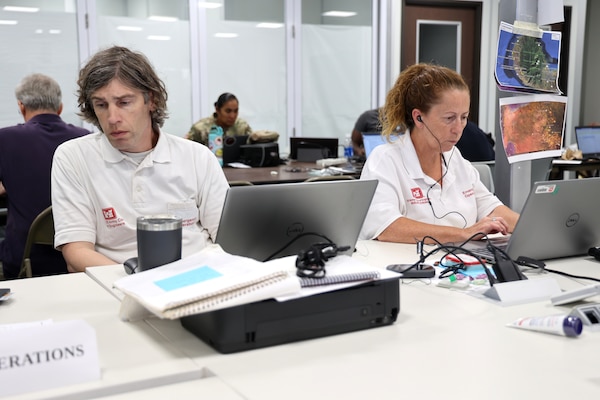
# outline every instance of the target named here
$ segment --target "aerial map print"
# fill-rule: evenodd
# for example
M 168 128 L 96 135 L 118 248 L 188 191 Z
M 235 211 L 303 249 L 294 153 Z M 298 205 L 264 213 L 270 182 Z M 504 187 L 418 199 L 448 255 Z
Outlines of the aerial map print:
M 563 142 L 567 97 L 545 94 L 500 98 L 500 125 L 503 144 L 509 163 L 520 161 L 551 157 L 559 157 L 561 153 L 561 147 Z
M 517 28 L 505 22 L 501 22 L 499 33 L 495 77 L 500 90 L 523 92 L 545 92 L 561 94 L 558 84 L 561 37 L 561 32 L 545 31 L 530 31 Z

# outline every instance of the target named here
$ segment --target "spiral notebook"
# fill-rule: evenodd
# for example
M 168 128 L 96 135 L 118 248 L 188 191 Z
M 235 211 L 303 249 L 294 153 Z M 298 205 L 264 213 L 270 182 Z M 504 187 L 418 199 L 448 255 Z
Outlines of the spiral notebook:
M 120 317 L 124 320 L 138 320 L 146 317 L 151 313 L 161 318 L 173 319 L 267 299 L 282 295 L 291 294 L 301 291 L 299 280 L 289 270 L 276 265 L 270 265 L 245 257 L 232 255 L 224 252 L 219 246 L 213 246 L 180 260 L 157 268 L 126 276 L 116 281 L 113 286 L 125 295 L 121 304 Z
M 344 274 L 334 275 L 327 275 L 321 278 L 313 278 L 307 277 L 303 278 L 299 278 L 300 282 L 302 288 L 318 286 L 331 285 L 350 282 L 363 281 L 368 281 L 380 278 L 380 273 L 377 271 L 371 271 L 369 272 L 361 272 Z

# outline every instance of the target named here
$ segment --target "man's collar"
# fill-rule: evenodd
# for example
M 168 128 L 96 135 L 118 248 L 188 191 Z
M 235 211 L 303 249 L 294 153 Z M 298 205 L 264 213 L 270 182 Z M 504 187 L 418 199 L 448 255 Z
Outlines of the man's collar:
M 171 161 L 170 147 L 166 132 L 159 132 L 159 139 L 151 154 L 152 160 L 154 162 L 165 163 Z M 123 160 L 125 157 L 124 153 L 113 147 L 105 134 L 100 132 L 99 134 L 101 137 L 99 138 L 102 156 L 105 161 L 112 163 L 117 163 Z

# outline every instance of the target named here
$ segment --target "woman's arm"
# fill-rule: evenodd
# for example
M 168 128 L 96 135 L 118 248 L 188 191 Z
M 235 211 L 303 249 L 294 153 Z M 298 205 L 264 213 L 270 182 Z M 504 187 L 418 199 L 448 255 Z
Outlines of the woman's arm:
M 462 242 L 471 238 L 478 233 L 487 234 L 499 233 L 506 234 L 511 233 L 518 218 L 518 214 L 514 212 L 505 206 L 499 206 L 488 216 L 467 228 L 461 228 L 446 226 L 442 226 L 425 223 L 404 217 L 397 218 L 376 238 L 381 241 L 404 243 L 415 243 L 427 236 L 434 238 L 441 243 L 454 242 Z M 433 240 L 427 240 L 426 243 L 433 243 Z M 481 237 L 475 236 L 474 239 L 481 239 Z
M 504 205 L 500 205 L 493 210 L 487 217 L 496 218 L 501 217 L 506 223 L 508 228 L 508 232 L 513 232 L 520 215 L 516 212 L 512 210 L 508 207 Z

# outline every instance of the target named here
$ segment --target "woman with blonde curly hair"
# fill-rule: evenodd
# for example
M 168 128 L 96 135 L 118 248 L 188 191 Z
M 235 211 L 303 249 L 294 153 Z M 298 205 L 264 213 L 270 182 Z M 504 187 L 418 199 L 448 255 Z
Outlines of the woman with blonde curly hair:
M 363 168 L 360 179 L 377 179 L 379 183 L 361 232 L 361 238 L 392 242 L 413 243 L 429 236 L 441 242 L 460 242 L 478 234 L 511 233 L 520 215 L 507 207 L 481 183 L 478 172 L 461 154 L 455 146 L 460 139 L 468 119 L 470 104 L 470 94 L 468 86 L 460 75 L 449 68 L 427 64 L 415 64 L 403 71 L 388 94 L 380 117 L 383 127 L 383 134 L 389 142 L 374 149 Z M 398 128 L 406 134 L 396 134 Z

